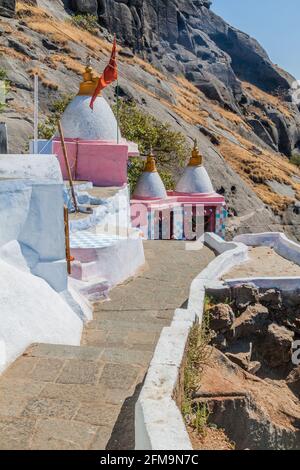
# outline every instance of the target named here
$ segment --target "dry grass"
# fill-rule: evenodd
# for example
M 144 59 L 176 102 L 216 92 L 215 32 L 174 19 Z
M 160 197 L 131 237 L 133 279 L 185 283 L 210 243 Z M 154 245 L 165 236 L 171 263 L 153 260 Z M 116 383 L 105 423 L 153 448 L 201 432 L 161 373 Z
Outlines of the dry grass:
M 179 86 L 185 90 L 185 91 L 197 96 L 203 95 L 197 87 L 190 82 L 184 77 L 180 76 L 176 76 L 175 79 Z
M 0 55 L 4 55 L 7 57 L 8 57 L 21 61 L 25 63 L 30 61 L 29 57 L 21 53 L 16 51 L 12 48 L 5 46 L 0 46 Z
M 293 181 L 292 177 L 300 171 L 286 159 L 270 152 L 261 150 L 255 155 L 253 145 L 244 139 L 239 138 L 242 146 L 233 143 L 227 139 L 221 138 L 220 150 L 225 159 L 231 166 L 254 190 L 259 197 L 275 211 L 276 215 L 286 209 L 288 205 L 292 203 L 293 199 L 288 197 L 282 196 L 275 193 L 267 186 L 267 181 L 272 180 L 276 181 L 280 183 L 290 185 L 296 192 L 296 197 L 299 197 L 300 191 L 300 185 Z
M 133 59 L 130 59 L 130 63 L 133 63 L 137 65 L 141 68 L 146 72 L 155 77 L 161 80 L 167 80 L 166 76 L 164 75 L 158 70 L 153 66 L 147 62 L 136 56 L 135 55 Z
M 242 82 L 242 86 L 245 92 L 249 94 L 253 98 L 266 104 L 270 104 L 276 108 L 284 115 L 289 118 L 293 115 L 292 114 L 289 108 L 287 103 L 283 102 L 281 98 L 267 93 L 253 85 L 247 82 Z
M 10 24 L 4 21 L 2 21 L 3 18 L 1 18 L 1 28 L 6 34 L 11 34 L 15 31 L 14 30 Z
M 32 68 L 27 71 L 29 75 L 30 75 L 33 79 L 34 75 L 38 75 L 39 79 L 41 83 L 44 87 L 55 91 L 59 88 L 57 84 L 52 82 L 46 78 L 46 77 L 43 71 L 37 67 L 33 67 L 35 68 Z
M 80 62 L 65 55 L 59 54 L 55 54 L 50 57 L 51 60 L 56 67 L 61 64 L 62 64 L 69 70 L 75 73 L 80 76 L 81 76 L 85 69 L 85 68 Z

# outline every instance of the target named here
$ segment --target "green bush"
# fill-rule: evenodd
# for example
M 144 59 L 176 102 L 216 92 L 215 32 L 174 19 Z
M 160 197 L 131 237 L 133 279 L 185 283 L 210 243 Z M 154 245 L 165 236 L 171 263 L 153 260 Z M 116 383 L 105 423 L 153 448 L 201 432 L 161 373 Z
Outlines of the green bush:
M 9 91 L 10 87 L 10 83 L 8 79 L 7 73 L 4 69 L 0 68 L 0 80 L 1 84 L 0 95 L 0 112 L 2 112 L 5 110 L 6 106 L 6 99 L 5 101 L 6 96 Z
M 290 160 L 291 162 L 292 163 L 296 165 L 296 166 L 300 166 L 300 154 L 293 154 Z
M 142 110 L 133 102 L 120 101 L 118 110 L 115 104 L 114 111 L 118 117 L 120 129 L 123 137 L 138 144 L 141 155 L 147 155 L 152 147 L 154 152 L 161 177 L 167 189 L 170 190 L 174 189 L 175 183 L 171 170 L 179 166 L 183 166 L 190 152 L 189 146 L 187 144 L 185 137 L 182 133 L 174 131 L 169 124 L 164 124 L 151 115 Z M 132 190 L 133 189 L 139 176 L 143 169 L 143 163 L 138 159 L 133 159 L 129 169 L 129 182 Z
M 58 121 L 69 103 L 73 99 L 73 95 L 63 95 L 62 97 L 54 101 L 50 107 L 51 114 L 46 118 L 44 122 L 39 124 L 39 139 L 45 139 L 50 140 L 54 135 L 57 131 L 58 127 L 57 128 Z
M 78 15 L 73 15 L 68 21 L 72 23 L 75 26 L 79 28 L 87 31 L 96 36 L 99 31 L 99 27 L 98 20 L 97 16 L 89 14 L 84 15 L 82 14 L 76 14 Z

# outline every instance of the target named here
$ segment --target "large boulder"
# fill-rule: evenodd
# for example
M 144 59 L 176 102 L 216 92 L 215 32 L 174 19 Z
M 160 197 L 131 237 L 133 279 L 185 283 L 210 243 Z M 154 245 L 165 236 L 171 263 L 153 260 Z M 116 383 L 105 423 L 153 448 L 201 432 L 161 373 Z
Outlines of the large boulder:
M 256 304 L 247 308 L 243 314 L 234 321 L 232 328 L 233 338 L 235 339 L 260 335 L 265 333 L 270 322 L 268 309 L 260 304 Z
M 282 307 L 282 296 L 281 292 L 277 289 L 270 289 L 259 295 L 259 302 L 263 305 L 270 309 L 275 310 L 280 310 Z
M 229 329 L 232 325 L 234 321 L 235 317 L 232 309 L 230 305 L 226 304 L 219 304 L 214 306 L 209 310 L 210 324 L 210 328 L 215 331 L 220 331 Z
M 267 333 L 260 347 L 261 353 L 264 359 L 269 366 L 275 368 L 286 365 L 291 362 L 293 340 L 294 338 L 294 333 L 286 328 L 282 326 L 277 325 L 276 323 L 272 323 L 268 328 Z
M 235 302 L 235 304 L 238 310 L 242 310 L 249 306 L 249 305 L 254 304 L 257 302 L 258 298 L 258 290 L 254 285 L 250 284 L 243 284 L 233 287 L 233 289 L 232 296 Z
M 0 16 L 11 17 L 15 16 L 16 1 L 17 0 L 0 0 Z

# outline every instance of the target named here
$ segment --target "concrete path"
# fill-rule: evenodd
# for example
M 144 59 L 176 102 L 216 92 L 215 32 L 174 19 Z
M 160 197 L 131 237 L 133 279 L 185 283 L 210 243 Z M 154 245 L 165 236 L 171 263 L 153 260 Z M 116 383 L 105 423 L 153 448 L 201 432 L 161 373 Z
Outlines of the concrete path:
M 33 345 L 0 377 L 0 449 L 116 449 L 134 449 L 134 407 L 162 328 L 170 324 L 175 309 L 183 305 L 187 299 L 192 279 L 214 258 L 213 252 L 205 248 L 199 252 L 186 251 L 184 242 L 148 241 L 145 245 L 147 265 L 140 275 L 111 291 L 111 301 L 95 305 L 94 320 L 85 326 L 81 347 L 39 344 Z

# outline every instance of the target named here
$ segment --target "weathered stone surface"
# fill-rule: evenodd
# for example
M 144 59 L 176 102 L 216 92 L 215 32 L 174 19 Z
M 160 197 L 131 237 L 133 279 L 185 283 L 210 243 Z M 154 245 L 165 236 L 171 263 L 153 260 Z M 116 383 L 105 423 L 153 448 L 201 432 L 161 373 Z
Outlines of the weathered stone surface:
M 91 445 L 98 429 L 96 426 L 73 420 L 53 419 L 48 418 L 37 422 L 34 435 L 32 440 L 31 447 L 34 450 L 43 450 L 47 449 L 52 450 L 85 450 Z
M 34 419 L 25 418 L 21 418 L 7 417 L 0 416 L 0 450 L 23 450 L 29 448 L 30 439 L 34 430 L 35 423 Z
M 71 360 L 66 362 L 57 380 L 57 383 L 68 384 L 95 384 L 98 378 L 103 365 L 98 363 L 85 361 Z
M 78 421 L 84 422 L 92 425 L 101 426 L 108 426 L 112 429 L 117 419 L 120 412 L 120 406 L 115 406 L 109 405 L 106 403 L 98 404 L 97 407 L 93 408 L 88 404 L 83 404 L 78 411 L 75 418 Z
M 70 419 L 74 416 L 77 411 L 79 407 L 79 403 L 75 401 L 69 400 L 60 400 L 41 398 L 30 399 L 22 413 L 22 416 L 27 417 L 50 417 L 55 418 Z M 72 398 L 76 400 L 76 396 Z
M 300 398 L 300 366 L 299 366 L 293 370 L 289 375 L 287 379 L 287 383 L 290 389 Z
M 258 298 L 258 289 L 251 285 L 245 284 L 243 285 L 237 286 L 232 289 L 232 298 L 234 299 L 237 309 L 242 310 L 246 308 L 248 306 L 257 302 Z
M 101 375 L 99 383 L 105 386 L 109 389 L 128 389 L 135 385 L 137 378 L 140 373 L 140 369 L 138 368 L 127 365 L 111 364 L 106 364 Z
M 97 0 L 71 0 L 71 8 L 78 13 L 81 14 L 81 13 L 86 14 L 97 15 L 98 5 L 98 4 Z
M 264 339 L 260 349 L 263 357 L 266 362 L 272 367 L 279 367 L 287 364 L 291 362 L 292 348 L 294 333 L 284 327 L 279 326 L 273 322 L 268 328 L 266 336 Z
M 240 340 L 230 345 L 230 346 L 226 351 L 226 356 L 233 362 L 241 367 L 248 372 L 250 365 L 252 353 L 252 343 L 246 340 L 244 341 Z
M 259 302 L 263 305 L 271 309 L 276 310 L 280 310 L 282 307 L 282 296 L 280 291 L 275 289 L 271 289 L 264 292 L 265 293 L 259 295 Z
M 224 430 L 226 434 L 236 445 L 237 450 L 243 450 L 247 449 L 254 450 L 286 450 L 298 449 L 300 445 L 300 436 L 298 425 L 300 410 L 299 402 L 285 383 L 270 380 L 266 381 L 249 374 L 233 363 L 222 353 L 213 348 L 210 360 L 204 366 L 201 377 L 201 385 L 197 393 L 197 399 L 206 404 L 210 411 L 209 422 Z
M 16 0 L 0 0 L 0 16 L 11 17 L 13 17 L 15 14 Z
M 230 305 L 226 304 L 219 304 L 212 307 L 209 311 L 210 324 L 210 328 L 215 331 L 225 330 L 230 328 L 234 321 L 235 317 L 232 309 Z
M 268 324 L 270 320 L 269 317 L 269 313 L 267 308 L 259 304 L 248 307 L 244 313 L 234 321 L 232 328 L 234 338 L 236 339 L 264 333 L 267 329 Z

